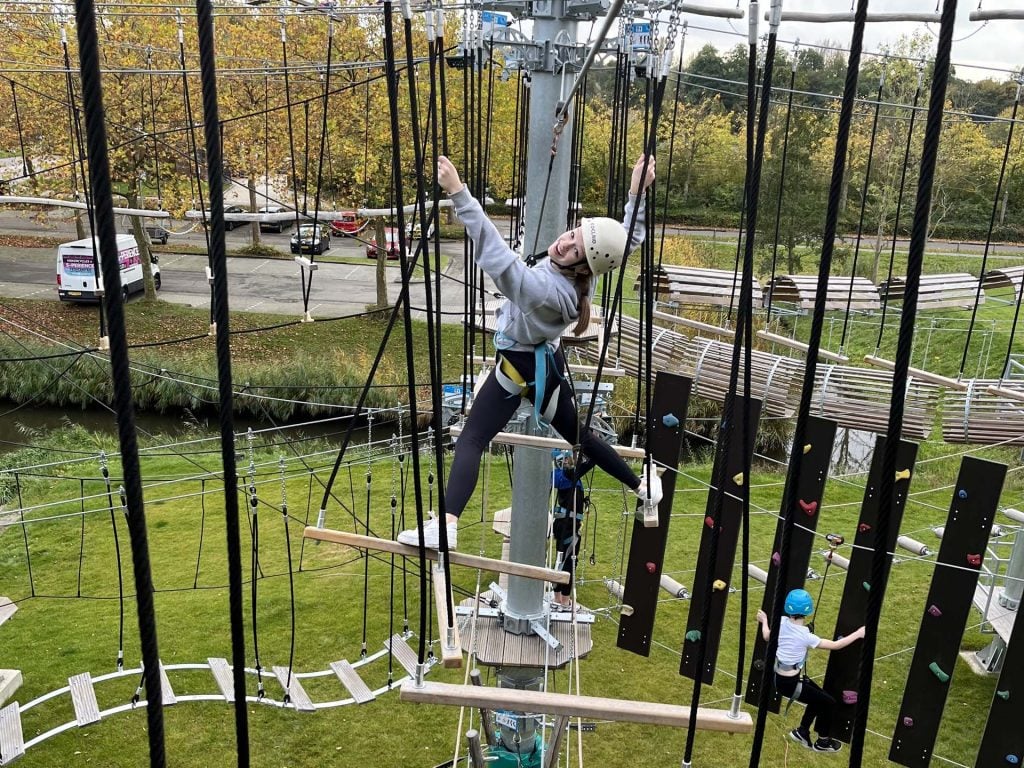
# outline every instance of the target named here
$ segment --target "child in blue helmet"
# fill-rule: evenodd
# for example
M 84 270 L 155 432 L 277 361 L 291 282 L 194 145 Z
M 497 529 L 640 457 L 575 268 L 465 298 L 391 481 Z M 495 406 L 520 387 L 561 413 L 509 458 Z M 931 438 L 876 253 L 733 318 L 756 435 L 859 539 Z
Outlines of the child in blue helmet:
M 570 580 L 567 584 L 555 584 L 552 608 L 563 611 L 572 609 L 572 586 L 580 542 L 580 531 L 587 503 L 583 488 L 582 477 L 596 466 L 596 462 L 581 454 L 578 463 L 574 459 L 573 452 L 557 450 L 551 452 L 555 464 L 552 480 L 556 495 L 553 513 L 552 535 L 555 540 L 556 549 L 562 556 L 561 568 L 569 574 Z
M 828 640 L 813 634 L 804 622 L 814 611 L 813 597 L 804 589 L 794 589 L 788 593 L 784 606 L 784 615 L 781 619 L 774 671 L 776 690 L 782 697 L 802 702 L 806 707 L 800 726 L 790 732 L 790 738 L 808 748 L 819 752 L 834 753 L 841 749 L 842 743 L 828 736 L 835 700 L 803 672 L 809 650 L 816 648 L 829 651 L 842 649 L 863 638 L 866 630 L 863 626 L 839 640 Z M 757 616 L 765 642 L 770 638 L 770 627 L 767 615 L 759 609 Z M 818 735 L 817 739 L 812 741 L 810 730 L 812 722 Z

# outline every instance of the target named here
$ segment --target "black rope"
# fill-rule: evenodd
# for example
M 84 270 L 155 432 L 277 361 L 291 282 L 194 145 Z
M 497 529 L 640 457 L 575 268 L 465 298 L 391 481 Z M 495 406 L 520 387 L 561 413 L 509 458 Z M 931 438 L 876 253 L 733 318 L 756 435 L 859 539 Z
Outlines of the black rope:
M 201 482 L 200 496 L 201 502 L 201 511 L 200 530 L 196 561 L 195 573 L 194 577 L 193 588 L 197 588 L 200 569 L 201 559 L 205 529 L 206 505 L 206 490 L 205 492 L 206 479 L 202 477 Z
M 75 7 L 83 102 L 87 106 L 86 123 L 90 178 L 100 247 L 107 256 L 103 261 L 103 275 L 108 297 L 104 304 L 110 336 L 110 353 L 113 391 L 123 472 L 125 476 L 129 534 L 132 552 L 137 612 L 147 694 L 147 730 L 151 767 L 162 768 L 166 763 L 158 645 L 137 439 L 131 389 L 124 310 L 120 295 L 120 278 L 104 113 L 95 10 L 92 0 L 76 0 Z
M 664 187 L 665 191 L 663 200 L 662 213 L 661 239 L 659 245 L 658 261 L 657 266 L 661 270 L 664 250 L 673 164 L 675 139 L 677 131 L 677 122 L 680 98 L 680 90 L 683 77 L 683 49 L 687 28 L 684 22 L 681 40 L 679 62 L 677 69 L 668 153 L 668 168 Z
M 116 660 L 116 666 L 119 671 L 123 670 L 124 648 L 124 598 L 123 575 L 118 532 L 111 483 L 105 455 L 101 452 L 101 471 L 104 479 L 116 561 L 117 569 L 119 610 L 118 633 L 118 652 Z
M 79 479 L 80 491 L 80 512 L 81 516 L 80 537 L 80 550 L 77 579 L 76 592 L 76 597 L 82 597 L 81 590 L 84 560 L 85 532 L 85 493 L 84 489 L 85 479 Z M 118 556 L 118 561 L 120 565 L 120 559 Z
M 25 518 L 20 475 L 15 472 L 15 484 L 18 503 L 20 522 L 23 533 L 23 540 L 26 557 L 27 573 L 31 597 L 36 597 L 36 592 L 34 586 L 34 580 L 32 572 L 30 549 L 28 535 L 28 526 Z
M 910 110 L 910 116 L 902 167 L 893 227 L 892 239 L 886 284 L 891 284 L 893 278 L 896 249 L 907 177 L 910 164 L 910 156 L 913 144 L 914 130 L 922 88 L 923 66 L 923 60 L 918 71 L 918 79 L 912 106 Z M 878 336 L 876 342 L 876 354 L 880 351 L 889 301 L 888 297 L 882 304 Z M 877 283 L 877 274 L 872 279 Z
M 868 593 L 866 618 L 858 687 L 859 697 L 850 746 L 850 767 L 859 768 L 862 762 L 871 694 L 878 629 L 891 558 L 886 549 L 894 504 L 898 448 L 902 433 L 907 381 L 912 349 L 920 280 L 928 234 L 929 219 L 950 67 L 950 56 L 958 0 L 946 0 L 943 4 L 920 167 L 917 196 L 908 257 L 907 272 L 893 378 L 888 428 L 883 454 L 878 516 L 875 529 L 875 547 L 872 555 L 871 588 Z
M 861 195 L 859 216 L 856 234 L 854 253 L 851 268 L 850 281 L 842 332 L 839 347 L 840 354 L 844 354 L 852 306 L 852 301 L 858 261 L 863 240 L 863 230 L 866 213 L 869 188 L 876 144 L 880 112 L 885 79 L 885 59 L 883 61 L 874 107 L 873 118 Z
M 987 263 L 992 243 L 993 232 L 999 204 L 1002 193 L 1021 96 L 1023 81 L 1018 81 L 1018 86 L 1016 90 L 1000 172 L 995 192 L 993 198 L 993 204 L 979 274 L 978 285 L 959 370 L 959 375 L 963 375 L 966 365 L 970 343 L 975 325 L 978 310 L 981 299 L 982 286 L 986 272 Z M 1006 370 L 1009 363 L 1009 351 L 1000 376 L 1005 376 Z M 1013 332 L 1009 338 L 1012 346 Z
M 845 178 L 846 162 L 868 6 L 868 0 L 858 0 L 840 111 L 827 208 L 817 286 L 800 400 L 781 510 L 783 522 L 779 551 L 779 573 L 787 573 L 792 539 L 797 520 L 796 495 L 801 471 L 802 447 L 805 443 L 825 314 L 825 300 L 834 251 L 839 215 L 839 205 Z M 776 584 L 771 617 L 772 629 L 766 651 L 754 736 L 749 764 L 751 768 L 759 766 L 769 705 L 774 687 L 774 660 L 778 645 L 779 618 L 783 615 L 785 592 L 781 578 Z
M 255 480 L 255 466 L 254 461 L 250 459 L 248 497 L 251 538 L 250 565 L 250 602 L 251 624 L 254 658 L 254 666 L 257 678 L 257 698 L 261 699 L 265 698 L 265 689 L 263 681 L 263 669 L 260 661 L 258 623 L 258 583 L 262 574 L 259 556 L 259 534 L 258 513 L 259 501 Z M 291 697 L 287 688 L 284 692 L 284 703 L 289 703 Z
M 775 216 L 770 277 L 765 318 L 770 324 L 772 305 L 775 293 L 773 289 L 776 275 L 783 201 L 785 196 L 785 184 L 789 142 L 795 80 L 798 62 L 795 50 L 792 60 L 783 133 L 783 141 Z
M 230 316 L 229 312 L 223 193 L 223 174 L 217 92 L 212 0 L 197 0 L 197 11 L 205 141 L 211 216 L 210 257 L 213 268 L 213 306 L 216 329 L 216 345 L 219 392 L 219 416 L 225 502 L 233 681 L 235 698 L 234 708 L 238 767 L 247 768 L 250 761 L 246 683 L 241 554 L 237 487 L 238 481 L 234 441 L 232 376 L 230 346 Z

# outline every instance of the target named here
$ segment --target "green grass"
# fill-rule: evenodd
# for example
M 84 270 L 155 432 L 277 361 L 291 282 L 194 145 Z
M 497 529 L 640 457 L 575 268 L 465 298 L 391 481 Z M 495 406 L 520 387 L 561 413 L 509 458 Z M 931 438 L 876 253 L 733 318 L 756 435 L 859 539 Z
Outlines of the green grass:
M 0 593 L 22 601 L 17 615 L 2 627 L 3 665 L 22 669 L 26 682 L 17 697 L 22 703 L 66 684 L 67 676 L 89 670 L 94 676 L 114 669 L 118 626 L 117 581 L 110 520 L 96 461 L 48 469 L 46 478 L 20 477 L 26 507 L 72 498 L 77 500 L 28 512 L 29 519 L 78 513 L 79 477 L 85 477 L 86 516 L 33 523 L 28 527 L 33 583 L 38 597 L 30 599 L 23 538 L 17 526 L 0 535 Z M 204 662 L 208 656 L 230 656 L 223 496 L 216 480 L 208 479 L 204 518 L 195 463 L 168 455 L 144 457 L 148 525 L 162 660 L 166 663 Z M 458 710 L 403 704 L 393 692 L 369 704 L 301 714 L 250 704 L 250 735 L 254 766 L 434 766 L 450 758 L 458 726 Z M 580 663 L 580 683 L 585 694 L 688 704 L 691 684 L 677 675 L 688 602 L 661 602 L 651 656 L 645 659 L 615 648 L 617 613 L 601 579 L 621 576 L 623 539 L 628 536 L 619 486 L 600 475 L 586 541 L 597 530 L 594 566 L 584 553 L 579 597 L 585 605 L 604 610 L 594 626 L 594 651 Z M 296 671 L 322 670 L 339 658 L 358 659 L 363 630 L 364 561 L 338 546 L 306 544 L 301 573 L 296 573 Z M 903 561 L 894 566 L 879 641 L 870 729 L 885 734 L 892 733 L 931 572 L 929 563 Z M 135 766 L 146 762 L 145 714 L 138 711 L 65 733 L 30 751 L 21 766 L 88 764 Z M 260 560 L 257 606 L 260 659 L 264 666 L 288 663 L 290 611 L 282 516 L 263 504 L 259 508 Z M 233 764 L 235 749 L 232 709 L 220 702 L 181 703 L 165 711 L 169 764 L 181 767 Z M 682 759 L 684 731 L 601 722 L 594 733 L 583 735 L 586 762 L 600 766 L 675 765 Z M 958 662 L 936 754 L 971 765 L 996 681 L 976 677 Z M 676 495 L 664 571 L 690 586 L 705 506 L 709 465 L 684 465 Z M 902 530 L 934 543 L 925 529 L 944 520 L 957 462 L 951 458 L 922 465 L 915 474 Z M 372 653 L 402 620 L 401 573 L 392 603 L 388 563 L 369 560 L 367 645 Z M 767 560 L 782 488 L 779 474 L 761 470 L 753 479 L 752 560 Z M 841 532 L 851 541 L 864 478 L 830 480 L 819 530 Z M 322 491 L 286 450 L 288 510 L 299 520 L 290 522 L 292 554 L 298 564 L 302 520 L 318 508 Z M 715 684 L 703 692 L 702 701 L 726 707 L 736 666 L 739 598 L 731 597 Z M 696 738 L 695 765 L 746 766 L 751 737 L 701 733 Z M 798 706 L 788 719 L 770 716 L 762 765 L 820 766 L 821 756 L 787 747 L 784 735 L 795 723 Z M 397 483 L 397 462 L 385 457 L 373 465 L 370 528 L 390 536 L 389 496 Z M 460 550 L 498 555 L 501 543 L 473 502 L 460 527 Z M 66 695 L 24 714 L 27 739 L 73 717 Z M 366 518 L 365 468 L 358 463 L 338 476 L 337 497 Z M 275 506 L 282 500 L 275 450 L 258 450 L 260 499 Z M 508 504 L 507 474 L 502 457 L 491 458 L 486 516 Z M 844 575 L 831 571 L 817 618 L 819 630 L 827 634 L 834 622 Z M 177 695 L 216 691 L 206 672 L 171 674 Z M 128 702 L 137 680 L 96 685 L 101 708 Z M 140 656 L 133 602 L 125 607 L 126 664 L 136 667 Z M 306 682 L 314 701 L 338 699 L 344 694 L 332 676 Z M 194 448 L 190 457 L 212 473 L 220 466 L 215 442 Z M 883 765 L 888 751 L 888 740 L 869 734 L 865 765 Z M 75 432 L 62 436 L 59 446 L 115 447 L 108 440 Z M 329 503 L 328 526 L 351 530 L 355 525 L 337 501 Z M 244 590 L 248 665 L 254 665 L 250 584 Z M 409 623 L 418 629 L 418 580 L 409 576 Z M 377 661 L 363 675 L 373 688 L 387 682 L 386 664 Z M 132 592 L 126 530 L 118 513 L 127 593 Z M 455 587 L 473 591 L 476 572 L 454 569 Z M 251 538 L 242 518 L 243 572 L 249 574 Z M 429 679 L 459 682 L 464 672 L 435 668 Z M 964 646 L 978 649 L 988 640 L 972 630 L 965 636 Z M 567 690 L 569 679 L 563 670 L 551 677 L 552 690 Z M 811 674 L 823 674 L 826 656 L 820 652 L 811 659 Z M 8 458 L 8 464 L 40 461 L 42 451 Z M 1003 498 L 1020 492 L 1018 476 L 1011 473 Z M 322 480 L 333 455 L 314 460 Z M 75 598 L 82 552 L 82 599 Z M 268 680 L 269 696 L 279 698 L 279 685 Z M 405 502 L 406 515 L 413 515 L 411 492 Z M 760 603 L 760 592 L 753 591 L 751 611 Z M 940 454 L 926 446 L 922 459 Z M 111 467 L 116 490 L 120 467 Z M 821 572 L 822 560 L 816 555 L 811 564 Z M 984 454 L 1006 459 L 1006 451 Z M 482 574 L 485 587 L 495 575 Z M 752 641 L 753 622 L 744 629 Z

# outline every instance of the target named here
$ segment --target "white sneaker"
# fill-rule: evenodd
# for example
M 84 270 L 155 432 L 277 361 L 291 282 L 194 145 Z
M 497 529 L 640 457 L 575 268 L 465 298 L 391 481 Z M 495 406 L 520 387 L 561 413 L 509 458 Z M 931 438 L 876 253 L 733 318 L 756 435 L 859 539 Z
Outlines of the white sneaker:
M 637 518 L 642 520 L 645 527 L 658 527 L 659 523 L 658 506 L 663 496 L 661 479 L 653 466 L 649 471 L 646 465 L 642 470 L 640 486 L 634 492 L 640 500 L 637 511 Z
M 433 517 L 423 525 L 424 548 L 438 550 L 440 546 L 439 522 L 437 517 Z M 397 537 L 397 542 L 411 546 L 419 547 L 419 529 L 412 529 L 401 532 Z M 455 550 L 457 545 L 457 523 L 448 523 L 447 528 L 447 541 L 449 550 Z

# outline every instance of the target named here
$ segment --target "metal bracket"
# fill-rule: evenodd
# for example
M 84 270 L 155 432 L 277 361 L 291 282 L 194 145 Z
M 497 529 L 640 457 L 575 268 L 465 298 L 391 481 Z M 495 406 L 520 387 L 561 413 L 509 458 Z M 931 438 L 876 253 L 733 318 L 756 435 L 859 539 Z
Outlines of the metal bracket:
M 561 649 L 562 645 L 560 641 L 548 632 L 541 622 L 537 621 L 530 621 L 530 627 L 535 634 L 546 642 L 551 649 L 557 651 Z

